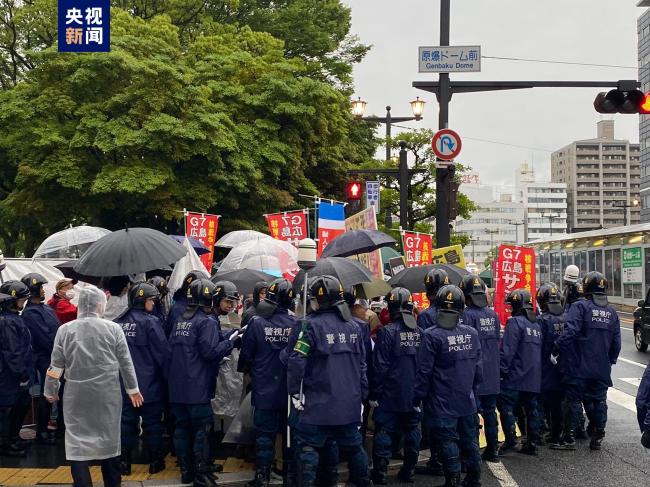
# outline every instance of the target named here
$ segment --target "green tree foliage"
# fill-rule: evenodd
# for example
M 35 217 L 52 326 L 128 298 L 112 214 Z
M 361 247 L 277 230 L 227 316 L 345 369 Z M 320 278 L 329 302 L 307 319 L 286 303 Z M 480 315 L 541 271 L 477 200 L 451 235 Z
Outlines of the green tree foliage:
M 210 24 L 203 35 L 183 37 L 181 22 L 173 23 L 169 15 L 148 16 L 150 9 L 184 10 L 173 2 L 129 7 L 129 12 L 112 8 L 110 54 L 60 54 L 52 47 L 29 51 L 30 64 L 9 89 L 0 93 L 0 176 L 0 235 L 7 255 L 22 251 L 28 253 L 44 236 L 75 221 L 115 228 L 142 224 L 177 233 L 181 208 L 221 213 L 224 230 L 263 225 L 262 214 L 295 206 L 297 193 L 338 195 L 347 168 L 370 159 L 377 145 L 370 125 L 351 119 L 348 92 L 314 73 L 308 61 L 288 54 L 284 41 L 246 26 Z M 28 24 L 34 32 L 46 32 L 48 23 L 31 16 Z M 51 0 L 41 0 L 43 5 L 30 4 L 24 8 L 45 11 Z
M 409 169 L 422 171 L 412 176 L 411 193 L 408 200 L 409 204 L 408 218 L 409 228 L 424 233 L 435 233 L 436 198 L 435 183 L 435 156 L 431 148 L 431 140 L 435 132 L 429 129 L 420 129 L 399 134 L 398 138 L 388 141 L 394 150 L 399 148 L 398 141 L 405 141 L 407 145 Z M 386 224 L 392 219 L 392 215 L 398 214 L 400 190 L 396 177 L 379 177 L 382 182 L 381 199 L 381 204 L 384 214 L 388 212 L 391 217 L 381 222 L 385 230 L 389 230 L 398 236 L 397 226 L 391 223 L 390 227 Z M 476 208 L 473 202 L 462 193 L 462 186 L 458 196 L 458 216 L 467 219 Z M 375 161 L 365 164 L 364 167 L 391 168 L 396 168 L 400 165 L 397 157 L 389 161 Z M 468 245 L 469 241 L 469 236 L 462 234 L 452 234 L 452 244 Z M 456 163 L 456 179 L 471 168 L 462 164 Z

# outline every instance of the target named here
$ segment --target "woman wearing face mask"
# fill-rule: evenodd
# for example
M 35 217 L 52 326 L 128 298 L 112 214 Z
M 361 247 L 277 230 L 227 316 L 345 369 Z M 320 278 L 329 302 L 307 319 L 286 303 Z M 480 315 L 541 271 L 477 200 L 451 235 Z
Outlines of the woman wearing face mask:
M 53 308 L 61 324 L 77 319 L 77 307 L 73 304 L 71 302 L 75 295 L 72 279 L 65 278 L 58 281 L 56 285 L 56 292 L 52 298 L 46 303 L 52 308 Z

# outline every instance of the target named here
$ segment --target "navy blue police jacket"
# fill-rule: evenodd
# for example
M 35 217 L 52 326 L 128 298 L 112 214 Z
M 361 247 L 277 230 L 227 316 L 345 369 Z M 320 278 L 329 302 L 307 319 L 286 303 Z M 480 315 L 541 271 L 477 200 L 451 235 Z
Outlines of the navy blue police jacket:
M 20 315 L 6 311 L 0 311 L 0 406 L 13 406 L 16 400 L 25 388 L 20 386 L 21 382 L 29 381 L 29 386 L 33 382 L 34 374 L 34 366 L 30 332 Z
M 46 304 L 42 303 L 37 304 L 28 302 L 25 307 L 22 313 L 22 317 L 30 332 L 34 363 L 37 371 L 39 372 L 41 381 L 45 380 L 44 375 L 50 364 L 54 341 L 60 323 L 53 309 Z
M 508 318 L 503 337 L 500 361 L 501 379 L 501 388 L 514 391 L 539 393 L 541 388 L 541 370 L 542 334 L 538 322 L 530 322 L 525 316 L 519 315 Z
M 637 418 L 641 432 L 650 431 L 650 365 L 648 365 L 645 370 L 638 389 L 636 398 Z
M 566 321 L 566 314 L 554 315 L 550 313 L 542 313 L 537 320 L 541 330 L 543 338 L 542 349 L 542 377 L 541 392 L 554 391 L 558 391 L 563 389 L 562 382 L 563 375 L 562 373 L 563 365 L 553 365 L 550 357 L 554 350 L 556 340 L 564 330 Z M 560 357 L 559 362 L 563 361 L 565 357 Z
M 419 314 L 417 318 L 417 326 L 423 330 L 437 326 L 437 309 L 435 305 L 431 304 L 428 308 Z
M 487 307 L 481 308 L 469 306 L 464 309 L 462 319 L 462 323 L 477 330 L 481 344 L 481 352 L 483 379 L 478 389 L 478 396 L 500 394 L 500 339 L 501 327 L 499 319 L 493 309 Z

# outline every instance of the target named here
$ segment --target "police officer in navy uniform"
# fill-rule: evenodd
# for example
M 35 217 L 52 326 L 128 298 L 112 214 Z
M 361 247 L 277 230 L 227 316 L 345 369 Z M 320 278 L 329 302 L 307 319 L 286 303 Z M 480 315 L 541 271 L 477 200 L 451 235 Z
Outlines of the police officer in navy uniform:
M 172 329 L 178 320 L 188 307 L 188 289 L 192 282 L 198 279 L 208 279 L 209 277 L 204 271 L 191 271 L 184 277 L 181 288 L 176 291 L 173 296 L 173 302 L 168 314 L 167 319 L 164 325 L 165 332 L 168 337 Z
M 483 380 L 478 389 L 478 394 L 480 413 L 483 416 L 487 446 L 482 456 L 483 460 L 493 462 L 498 461 L 498 423 L 496 411 L 497 400 L 500 390 L 500 336 L 501 328 L 500 321 L 494 310 L 488 307 L 487 287 L 480 277 L 470 274 L 463 277 L 460 285 L 465 297 L 466 307 L 463 313 L 463 324 L 470 326 L 477 330 L 481 344 L 481 349 Z
M 251 487 L 268 487 L 271 469 L 274 460 L 276 436 L 284 431 L 287 415 L 287 395 L 286 366 L 279 360 L 280 353 L 287 346 L 290 335 L 296 325 L 296 319 L 288 313 L 295 299 L 292 284 L 285 278 L 275 280 L 268 285 L 265 299 L 258 304 L 257 309 L 258 314 L 250 319 L 247 330 L 242 339 L 242 345 L 238 365 L 238 371 L 249 373 L 252 381 L 252 404 L 254 408 L 254 423 L 256 435 L 256 471 L 254 480 L 250 483 Z
M 436 326 L 437 310 L 435 304 L 435 299 L 440 288 L 450 284 L 448 273 L 443 269 L 433 269 L 427 273 L 424 282 L 426 290 L 426 294 L 430 304 L 428 308 L 418 315 L 417 322 L 418 326 L 425 331 L 428 328 Z
M 129 290 L 128 299 L 128 310 L 114 320 L 122 326 L 134 365 L 140 391 L 144 398 L 144 404 L 138 408 L 134 408 L 130 399 L 124 390 L 121 423 L 121 439 L 122 453 L 120 462 L 122 475 L 131 475 L 132 451 L 138 440 L 140 420 L 142 420 L 143 440 L 149 463 L 149 471 L 152 475 L 165 469 L 163 445 L 164 426 L 162 421 L 165 399 L 163 395 L 166 389 L 167 367 L 171 351 L 160 321 L 154 314 L 156 301 L 160 295 L 158 289 L 152 284 L 144 282 L 135 283 Z
M 468 487 L 480 487 L 481 462 L 478 439 L 477 391 L 482 379 L 481 345 L 478 333 L 475 329 L 459 322 L 465 304 L 462 290 L 452 284 L 440 288 L 435 300 L 437 312 L 437 326 L 424 331 L 420 352 L 420 361 L 414 396 L 416 407 L 425 400 L 432 413 L 432 430 L 440 450 L 440 458 L 443 464 L 447 487 L 461 486 L 461 454 L 467 473 L 462 485 Z
M 252 298 L 246 300 L 244 303 L 245 308 L 242 314 L 241 321 L 242 327 L 247 326 L 250 320 L 257 315 L 257 306 L 264 301 L 269 285 L 266 281 L 259 281 L 254 285 Z
M 30 294 L 29 299 L 22 312 L 22 317 L 31 334 L 32 345 L 34 361 L 40 386 L 40 396 L 37 403 L 36 412 L 36 424 L 37 428 L 36 441 L 43 444 L 55 445 L 55 433 L 48 431 L 48 425 L 51 415 L 52 406 L 43 395 L 46 373 L 49 366 L 55 337 L 60 324 L 55 312 L 50 306 L 44 304 L 45 296 L 43 285 L 48 282 L 41 274 L 31 273 L 24 276 L 20 281 L 28 287 Z
M 551 357 L 555 342 L 564 330 L 566 318 L 562 304 L 562 296 L 556 284 L 552 283 L 546 283 L 541 286 L 537 293 L 537 301 L 540 312 L 537 320 L 540 326 L 543 338 L 542 347 L 542 363 L 541 401 L 550 426 L 550 435 L 548 439 L 548 446 L 552 449 L 563 449 L 562 434 L 564 430 L 564 388 L 560 369 L 552 364 Z
M 398 474 L 398 480 L 409 483 L 414 483 L 414 470 L 419 456 L 421 412 L 413 408 L 413 397 L 418 361 L 421 336 L 413 312 L 414 307 L 411 294 L 407 289 L 399 287 L 391 290 L 386 297 L 391 323 L 378 331 L 373 356 L 373 378 L 369 395 L 370 403 L 374 408 L 375 434 L 374 438 L 372 479 L 375 484 L 386 485 L 388 465 L 391 455 L 391 437 L 398 432 L 403 434 L 404 442 L 404 463 Z
M 617 313 L 608 303 L 606 294 L 608 283 L 602 274 L 594 271 L 587 274 L 583 280 L 585 299 L 574 303 L 569 310 L 566 317 L 566 328 L 556 341 L 552 358 L 555 363 L 565 350 L 578 352 L 569 354 L 568 360 L 566 386 L 566 399 L 569 406 L 570 416 L 569 432 L 575 431 L 581 413 L 583 403 L 590 425 L 591 434 L 590 449 L 600 450 L 607 420 L 607 389 L 612 386 L 611 373 L 611 366 L 616 363 L 621 347 L 620 321 Z
M 499 450 L 500 455 L 517 450 L 515 409 L 519 403 L 523 407 L 526 417 L 526 442 L 518 452 L 536 456 L 539 442 L 540 423 L 538 401 L 541 385 L 541 368 L 542 334 L 534 310 L 532 296 L 527 289 L 518 289 L 511 292 L 506 299 L 506 303 L 512 308 L 511 316 L 507 321 L 503 337 L 500 361 L 501 381 L 501 390 L 498 400 L 498 406 L 506 440 Z
M 0 446 L 0 456 L 22 457 L 26 455 L 24 443 L 20 440 L 19 433 L 25 417 L 31 406 L 31 398 L 29 394 L 29 388 L 33 382 L 34 366 L 30 333 L 23 319 L 19 314 L 30 294 L 29 289 L 21 281 L 7 281 L 0 286 Z
M 359 431 L 362 402 L 367 395 L 368 389 L 362 331 L 358 325 L 352 321 L 349 309 L 344 300 L 343 288 L 337 278 L 330 276 L 321 276 L 313 279 L 309 289 L 313 312 L 303 326 L 288 363 L 288 390 L 295 408 L 300 411 L 295 429 L 299 451 L 298 460 L 298 475 L 304 487 L 314 486 L 319 462 L 318 449 L 323 448 L 328 441 L 335 441 L 342 456 L 347 459 L 350 467 L 350 482 L 358 486 L 367 486 L 371 484 L 368 473 L 368 461 Z
M 638 389 L 636 399 L 637 418 L 640 430 L 642 434 L 641 441 L 642 446 L 648 450 L 650 450 L 650 363 L 645 370 Z
M 172 329 L 170 337 L 171 355 L 168 386 L 170 407 L 176 421 L 174 439 L 175 446 L 183 483 L 194 482 L 195 487 L 214 487 L 216 483 L 212 473 L 209 456 L 208 432 L 213 420 L 210 402 L 215 395 L 216 379 L 220 361 L 232 352 L 234 346 L 241 341 L 238 331 L 233 332 L 227 340 L 221 334 L 217 320 L 213 314 L 213 296 L 215 292 L 215 286 L 210 280 L 201 278 L 192 281 L 188 288 L 187 307 Z

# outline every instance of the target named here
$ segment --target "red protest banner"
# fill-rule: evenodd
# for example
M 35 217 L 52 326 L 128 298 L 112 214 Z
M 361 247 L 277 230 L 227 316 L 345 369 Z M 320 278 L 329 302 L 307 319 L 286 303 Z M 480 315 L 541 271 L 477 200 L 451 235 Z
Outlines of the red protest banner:
M 526 247 L 507 245 L 500 245 L 496 264 L 495 281 L 494 308 L 498 315 L 502 324 L 506 323 L 509 313 L 506 309 L 505 300 L 510 292 L 516 289 L 528 289 L 533 297 L 533 306 L 536 305 L 534 297 L 536 288 L 536 259 L 534 249 Z
M 205 266 L 209 274 L 211 274 L 217 231 L 218 227 L 219 215 L 215 215 L 200 213 L 185 212 L 186 222 L 185 229 L 186 237 L 194 238 L 200 241 L 210 252 L 199 256 Z
M 412 267 L 431 264 L 432 235 L 428 234 L 424 234 L 413 232 L 401 231 L 404 254 L 407 267 Z M 429 302 L 425 293 L 414 293 L 413 298 L 415 305 L 420 309 L 425 309 L 429 307 Z
M 308 236 L 307 231 L 307 226 L 308 210 L 303 210 L 265 215 L 271 236 L 276 239 L 290 242 L 296 247 L 300 241 Z
M 432 235 L 406 231 L 402 231 L 403 248 L 407 267 L 411 267 L 430 264 L 431 262 Z

